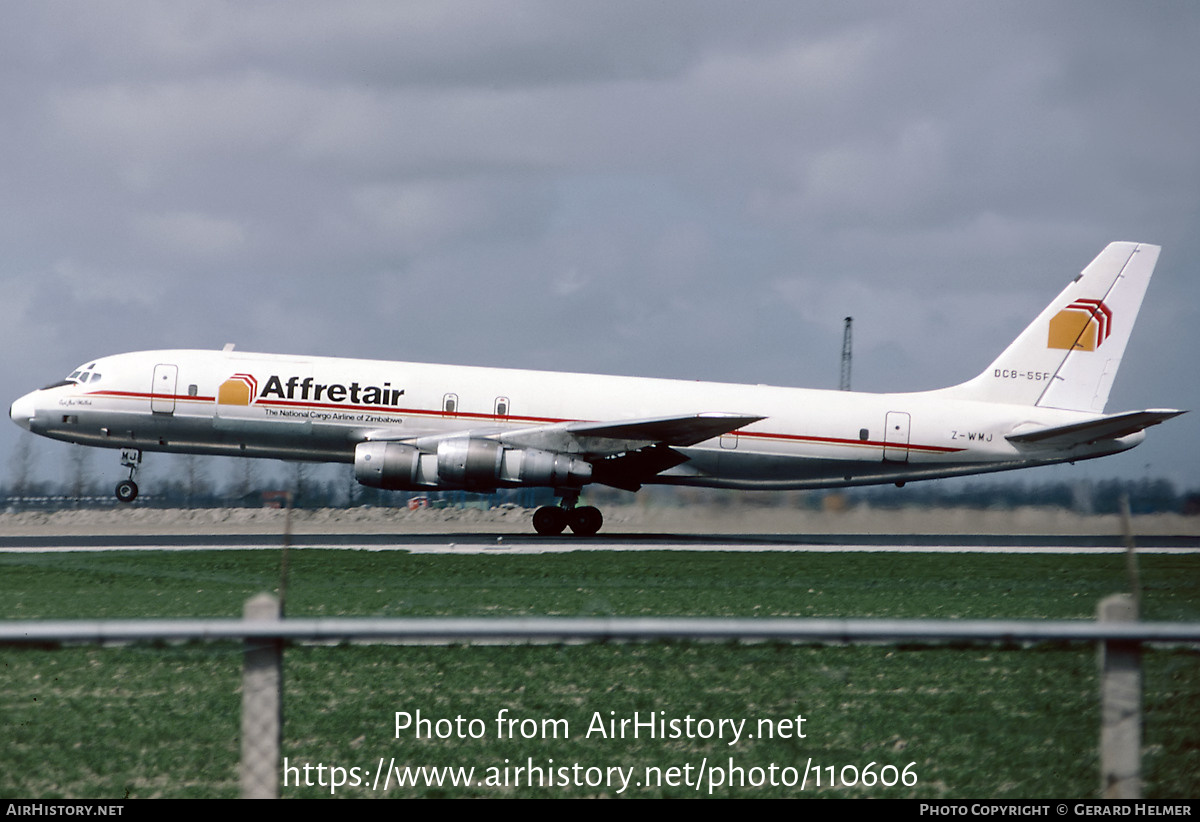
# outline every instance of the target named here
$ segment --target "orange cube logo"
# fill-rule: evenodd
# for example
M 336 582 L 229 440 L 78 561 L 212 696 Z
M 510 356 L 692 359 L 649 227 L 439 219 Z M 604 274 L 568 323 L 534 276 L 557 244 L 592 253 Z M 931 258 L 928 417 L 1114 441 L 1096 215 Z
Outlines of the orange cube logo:
M 1094 351 L 1107 339 L 1111 332 L 1112 312 L 1101 300 L 1087 299 L 1079 299 L 1072 303 L 1053 317 L 1049 323 L 1048 348 L 1058 349 Z
M 221 384 L 218 390 L 217 400 L 218 404 L 248 406 L 257 394 L 257 380 L 253 375 L 245 374 L 236 374 Z

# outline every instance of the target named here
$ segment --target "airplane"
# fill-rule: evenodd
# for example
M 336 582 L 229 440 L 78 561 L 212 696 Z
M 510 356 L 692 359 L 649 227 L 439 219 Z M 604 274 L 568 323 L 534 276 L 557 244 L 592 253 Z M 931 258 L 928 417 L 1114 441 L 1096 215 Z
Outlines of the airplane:
M 993 472 L 1096 458 L 1124 451 L 1142 442 L 1147 428 L 1185 412 L 1166 408 L 1104 414 L 1109 392 L 1160 251 L 1155 245 L 1117 241 L 1108 245 L 980 375 L 958 386 L 912 393 L 873 393 L 242 352 L 234 349 L 142 351 L 89 360 L 60 381 L 13 401 L 9 417 L 35 434 L 79 444 L 119 449 L 130 476 L 116 486 L 116 499 L 127 504 L 138 496 L 135 474 L 145 451 L 351 463 L 358 483 L 375 488 L 412 491 L 450 489 L 489 493 L 499 488 L 545 487 L 561 502 L 536 509 L 531 522 L 537 534 L 595 535 L 604 521 L 598 508 L 578 505 L 581 490 L 592 482 L 634 492 L 647 483 L 745 489 L 806 489 L 893 483 Z

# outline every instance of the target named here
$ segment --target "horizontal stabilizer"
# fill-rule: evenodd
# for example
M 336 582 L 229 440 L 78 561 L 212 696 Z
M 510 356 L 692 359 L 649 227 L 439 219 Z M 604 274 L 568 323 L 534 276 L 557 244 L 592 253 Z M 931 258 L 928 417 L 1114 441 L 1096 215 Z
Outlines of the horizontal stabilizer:
M 1082 422 L 1021 432 L 1006 437 L 1013 444 L 1028 444 L 1063 449 L 1109 439 L 1119 439 L 1184 413 L 1178 410 L 1153 409 L 1106 416 Z

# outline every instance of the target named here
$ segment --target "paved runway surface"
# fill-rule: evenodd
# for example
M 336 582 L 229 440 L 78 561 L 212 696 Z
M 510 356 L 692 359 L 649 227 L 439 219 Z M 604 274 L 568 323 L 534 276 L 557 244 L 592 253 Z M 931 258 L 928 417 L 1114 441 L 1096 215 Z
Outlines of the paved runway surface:
M 539 553 L 583 550 L 798 551 L 1036 553 L 1111 553 L 1125 550 L 1121 537 L 1045 535 L 887 535 L 883 534 L 791 535 L 782 534 L 701 536 L 664 534 L 618 535 L 591 537 L 475 534 L 466 532 L 458 534 L 299 534 L 291 536 L 291 546 L 298 549 L 399 550 L 420 553 L 473 553 L 488 552 Z M 141 550 L 227 550 L 272 549 L 282 546 L 281 535 L 244 534 L 202 535 L 161 535 L 93 536 L 0 536 L 0 552 L 35 552 Z M 1142 553 L 1200 553 L 1200 545 L 1194 537 L 1146 536 L 1137 539 L 1137 550 Z

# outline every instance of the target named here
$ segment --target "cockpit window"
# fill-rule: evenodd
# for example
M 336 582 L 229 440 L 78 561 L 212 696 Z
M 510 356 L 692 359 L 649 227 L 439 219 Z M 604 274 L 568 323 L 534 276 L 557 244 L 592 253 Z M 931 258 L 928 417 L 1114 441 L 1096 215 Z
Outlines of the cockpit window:
M 98 382 L 101 378 L 101 374 L 94 371 L 96 362 L 71 372 L 62 383 L 56 383 L 54 387 L 59 385 L 72 383 L 81 384 Z

